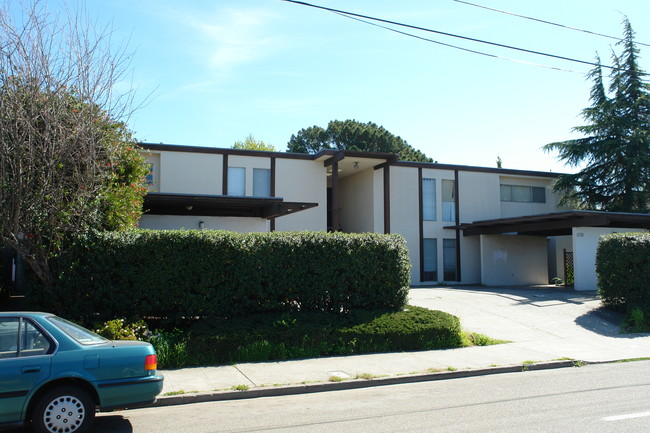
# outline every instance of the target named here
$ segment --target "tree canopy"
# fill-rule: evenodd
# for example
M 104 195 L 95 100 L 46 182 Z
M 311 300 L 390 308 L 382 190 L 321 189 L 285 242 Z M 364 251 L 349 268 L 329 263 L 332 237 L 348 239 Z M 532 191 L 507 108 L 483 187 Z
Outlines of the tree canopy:
M 49 259 L 65 247 L 66 240 L 77 233 L 90 229 L 122 229 L 135 226 L 142 212 L 142 200 L 146 190 L 143 185 L 146 169 L 143 156 L 136 147 L 131 133 L 119 117 L 124 115 L 119 97 L 113 94 L 113 86 L 120 77 L 120 56 L 112 54 L 103 37 L 90 31 L 81 15 L 70 16 L 68 20 L 53 19 L 36 3 L 22 10 L 23 16 L 14 20 L 8 7 L 0 8 L 0 218 L 2 243 L 10 246 L 21 255 L 41 282 L 48 285 L 54 281 Z
M 276 150 L 274 146 L 265 142 L 261 140 L 256 140 L 251 133 L 249 134 L 244 141 L 236 141 L 232 147 L 233 149 L 246 150 L 268 151 L 272 152 Z
M 562 175 L 555 184 L 555 189 L 564 192 L 563 203 L 578 203 L 580 207 L 587 209 L 626 212 L 650 212 L 650 88 L 646 81 L 647 76 L 638 65 L 638 50 L 634 42 L 634 32 L 626 17 L 624 23 L 624 37 L 617 45 L 622 47 L 622 53 L 618 56 L 612 49 L 613 68 L 610 74 L 610 82 L 607 89 L 603 79 L 602 67 L 596 66 L 588 76 L 593 82 L 590 99 L 592 105 L 582 111 L 582 117 L 587 121 L 586 125 L 575 127 L 574 130 L 583 134 L 583 138 L 547 144 L 543 150 L 560 152 L 558 158 L 568 165 L 576 167 L 584 163 L 584 168 L 574 174 Z M 596 63 L 600 64 L 599 57 Z
M 287 151 L 299 153 L 316 153 L 321 150 L 328 149 L 362 151 L 372 152 L 393 153 L 398 154 L 400 161 L 433 162 L 433 160 L 411 146 L 404 139 L 394 135 L 382 127 L 372 122 L 364 123 L 353 120 L 339 121 L 330 121 L 326 129 L 318 126 L 314 126 L 303 129 L 291 137 L 288 143 Z

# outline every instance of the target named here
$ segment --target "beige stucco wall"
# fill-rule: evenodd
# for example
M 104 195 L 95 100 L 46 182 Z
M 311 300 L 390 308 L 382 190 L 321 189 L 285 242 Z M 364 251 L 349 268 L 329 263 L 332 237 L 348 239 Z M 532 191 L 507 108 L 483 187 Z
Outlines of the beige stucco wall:
M 276 231 L 291 231 L 302 230 L 327 231 L 327 179 L 326 170 L 322 162 L 276 158 L 276 196 L 290 202 L 303 202 L 318 203 L 317 207 L 305 210 L 292 215 L 287 215 L 276 219 Z
M 236 231 L 239 232 L 267 232 L 269 224 L 267 220 L 259 218 L 225 217 L 194 216 L 148 215 L 144 214 L 140 220 L 138 227 L 146 229 L 169 230 L 185 229 L 190 230 L 198 230 L 200 221 L 204 223 L 204 229 Z
M 390 181 L 390 196 L 391 204 L 390 208 L 391 228 L 391 233 L 398 233 L 405 237 L 407 244 L 412 267 L 411 272 L 412 283 L 415 284 L 419 283 L 420 268 L 419 261 L 419 198 L 418 173 L 417 169 L 405 167 L 391 167 Z
M 499 175 L 492 173 L 466 172 L 460 171 L 459 176 L 460 223 L 470 223 L 476 221 L 501 218 L 500 189 Z
M 547 259 L 547 241 L 545 237 L 527 236 L 489 235 L 480 235 L 481 247 L 481 280 L 483 284 L 490 286 L 501 286 L 544 284 L 548 284 Z
M 552 187 L 554 180 L 549 178 L 522 177 L 508 176 L 500 176 L 500 184 L 530 186 L 546 188 L 546 203 L 534 203 L 500 202 L 500 186 L 497 187 L 497 198 L 501 205 L 501 218 L 517 217 L 526 215 L 545 214 L 559 211 L 557 205 L 559 198 L 558 194 L 552 191 Z
M 640 229 L 620 228 L 577 227 L 572 229 L 573 242 L 574 248 L 574 288 L 581 291 L 586 290 L 597 290 L 596 257 L 597 249 L 599 240 L 602 235 L 616 233 L 639 232 L 646 232 L 647 230 Z
M 179 152 L 160 152 L 159 179 L 160 183 L 158 191 L 164 193 L 203 194 L 220 195 L 222 191 L 222 169 L 223 159 L 222 155 Z
M 340 192 L 340 217 L 341 231 L 349 233 L 375 232 L 374 219 L 374 169 L 367 169 L 344 178 L 339 180 Z M 384 230 L 380 228 L 379 231 Z

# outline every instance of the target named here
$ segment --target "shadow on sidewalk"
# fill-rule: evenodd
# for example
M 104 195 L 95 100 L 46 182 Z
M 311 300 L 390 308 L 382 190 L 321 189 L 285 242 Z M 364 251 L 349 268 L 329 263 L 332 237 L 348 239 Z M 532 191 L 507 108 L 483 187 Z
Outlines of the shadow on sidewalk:
M 583 328 L 603 336 L 618 338 L 623 338 L 630 339 L 645 336 L 645 334 L 620 334 L 620 326 L 623 319 L 623 315 L 604 307 L 600 307 L 580 316 L 576 318 L 575 323 Z

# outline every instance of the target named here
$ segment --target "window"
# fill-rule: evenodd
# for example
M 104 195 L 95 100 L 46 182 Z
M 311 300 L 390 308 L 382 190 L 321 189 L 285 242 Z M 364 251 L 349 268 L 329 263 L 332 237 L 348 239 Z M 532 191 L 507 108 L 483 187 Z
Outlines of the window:
M 445 221 L 455 221 L 455 181 L 451 180 L 442 180 L 442 213 L 443 211 L 442 220 Z
M 270 169 L 253 168 L 253 196 L 260 197 L 271 197 L 270 188 Z
M 508 185 L 501 184 L 500 191 L 501 201 L 506 202 L 535 203 L 546 203 L 545 193 L 546 189 L 543 187 Z
M 456 252 L 456 239 L 443 239 L 443 273 L 444 281 L 455 281 L 458 279 L 456 269 L 457 271 Z
M 56 316 L 53 316 L 48 319 L 62 331 L 78 342 L 84 345 L 89 345 L 100 344 L 110 342 L 107 339 L 74 323 Z
M 2 318 L 0 321 L 0 358 L 9 358 L 44 355 L 48 353 L 53 346 L 49 339 L 32 323 L 27 320 L 16 318 Z
M 423 281 L 437 281 L 437 239 L 423 239 L 423 276 L 422 274 Z
M 150 188 L 150 189 L 154 187 L 155 183 L 154 174 L 154 164 L 152 163 L 148 163 L 144 165 L 147 167 L 148 171 L 147 175 L 145 177 L 145 187 Z
M 18 356 L 18 342 L 19 320 L 16 318 L 0 318 L 0 359 L 5 358 L 14 358 Z
M 228 185 L 227 194 L 237 196 L 246 196 L 246 169 L 242 167 L 228 167 Z
M 423 220 L 428 221 L 436 221 L 436 183 L 435 179 L 427 178 L 422 178 L 422 183 L 421 187 L 422 193 Z

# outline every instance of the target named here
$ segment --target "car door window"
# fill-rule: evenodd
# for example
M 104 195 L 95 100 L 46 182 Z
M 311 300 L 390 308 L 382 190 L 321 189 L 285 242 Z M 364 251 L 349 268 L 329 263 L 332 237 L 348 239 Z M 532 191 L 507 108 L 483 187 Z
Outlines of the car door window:
M 30 322 L 26 320 L 23 320 L 23 325 L 21 335 L 21 339 L 20 356 L 34 356 L 43 355 L 49 353 L 51 345 L 49 341 L 41 331 Z
M 20 323 L 18 318 L 0 318 L 0 359 L 7 358 L 14 358 L 18 356 L 18 338 Z

